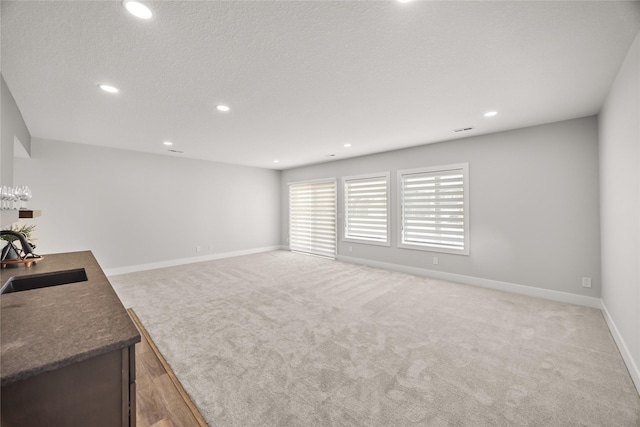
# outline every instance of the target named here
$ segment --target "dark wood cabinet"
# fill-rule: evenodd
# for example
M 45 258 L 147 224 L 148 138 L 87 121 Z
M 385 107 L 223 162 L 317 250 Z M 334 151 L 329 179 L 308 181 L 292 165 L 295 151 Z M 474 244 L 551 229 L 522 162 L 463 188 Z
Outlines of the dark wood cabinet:
M 135 426 L 135 398 L 136 394 L 135 381 L 135 346 L 131 345 L 120 349 L 115 350 L 4 386 L 1 391 L 1 423 L 3 427 L 39 427 L 51 426 L 80 427 L 89 426 L 98 427 Z
M 28 268 L 3 268 L 0 273 L 0 285 L 10 279 L 24 279 L 83 269 L 88 280 L 55 286 L 47 286 L 0 295 L 0 419 L 2 427 L 102 427 L 135 426 L 136 388 L 135 357 L 135 344 L 140 341 L 140 334 L 92 253 L 87 251 L 48 255 Z

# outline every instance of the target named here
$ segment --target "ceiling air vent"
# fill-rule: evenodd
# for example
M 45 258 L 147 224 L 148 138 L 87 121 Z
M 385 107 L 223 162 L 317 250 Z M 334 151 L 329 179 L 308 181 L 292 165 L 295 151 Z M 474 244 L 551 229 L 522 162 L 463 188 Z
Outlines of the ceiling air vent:
M 169 149 L 168 151 L 174 153 L 179 153 L 181 154 L 185 152 L 183 151 L 173 149 Z
M 475 128 L 472 126 L 470 127 L 466 127 L 455 129 L 452 131 L 457 133 L 459 132 L 463 132 L 472 130 Z

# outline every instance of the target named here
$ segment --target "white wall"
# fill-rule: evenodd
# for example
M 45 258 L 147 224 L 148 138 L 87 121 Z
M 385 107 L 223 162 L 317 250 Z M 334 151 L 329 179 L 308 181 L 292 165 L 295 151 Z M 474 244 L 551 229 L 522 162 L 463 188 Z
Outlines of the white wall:
M 600 159 L 601 177 L 600 181 L 601 205 L 603 303 L 606 310 L 605 314 L 638 389 L 640 390 L 640 307 L 640 36 L 639 32 L 613 84 L 599 117 Z
M 31 136 L 28 130 L 17 105 L 3 77 L 0 75 L 0 96 L 1 100 L 0 107 L 1 126 L 0 139 L 0 183 L 3 185 L 14 185 L 13 175 L 14 142 L 17 137 L 27 153 L 30 153 Z
M 586 296 L 594 303 L 600 295 L 600 257 L 597 118 L 589 117 L 545 125 L 421 146 L 414 148 L 283 171 L 282 178 L 282 241 L 287 243 L 288 229 L 287 182 L 387 171 L 391 172 L 392 207 L 391 212 L 391 247 L 339 242 L 337 254 L 359 259 L 442 272 Z M 443 254 L 397 248 L 396 170 L 469 162 L 470 180 L 470 256 Z M 581 277 L 592 277 L 591 289 L 581 287 Z M 438 255 L 439 265 L 432 265 L 433 255 Z M 339 212 L 342 205 L 339 191 Z M 337 228 L 341 231 L 342 220 Z
M 30 186 L 34 195 L 29 207 L 42 210 L 42 216 L 33 220 L 37 227 L 37 253 L 52 253 L 91 249 L 103 267 L 109 269 L 224 253 L 244 251 L 280 245 L 280 172 L 276 171 L 114 149 L 33 138 L 31 159 L 15 159 L 15 180 Z M 202 246 L 202 252 L 196 253 L 196 245 Z

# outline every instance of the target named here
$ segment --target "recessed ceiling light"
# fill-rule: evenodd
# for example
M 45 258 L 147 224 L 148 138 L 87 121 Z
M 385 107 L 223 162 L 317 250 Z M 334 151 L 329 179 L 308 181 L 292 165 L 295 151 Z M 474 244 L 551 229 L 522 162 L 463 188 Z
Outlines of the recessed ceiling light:
M 485 112 L 484 117 L 492 117 L 498 114 L 496 111 L 491 111 L 486 113 Z
M 403 3 L 407 3 L 411 1 L 412 0 L 397 0 L 398 2 Z
M 173 143 L 169 141 L 165 141 L 162 143 L 166 146 L 170 146 L 174 144 Z
M 125 0 L 124 5 L 128 12 L 137 17 L 143 19 L 148 19 L 152 18 L 153 14 L 149 8 L 141 2 L 135 1 L 131 1 Z
M 110 85 L 104 84 L 99 84 L 98 87 L 104 91 L 107 92 L 112 93 L 116 93 L 120 91 L 115 87 Z
M 343 147 L 347 148 L 352 147 L 352 144 L 348 143 L 343 145 L 345 146 Z
M 228 112 L 230 109 L 231 108 L 226 105 L 217 105 L 216 108 L 219 111 L 224 112 Z
M 275 159 L 277 160 L 273 160 L 273 163 L 279 163 L 279 160 Z

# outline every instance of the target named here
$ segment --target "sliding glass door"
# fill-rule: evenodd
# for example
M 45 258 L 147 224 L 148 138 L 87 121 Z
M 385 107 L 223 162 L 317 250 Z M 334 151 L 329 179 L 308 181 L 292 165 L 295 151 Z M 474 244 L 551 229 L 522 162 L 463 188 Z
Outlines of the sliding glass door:
M 289 184 L 289 228 L 290 250 L 294 251 L 335 258 L 336 252 L 336 180 L 325 180 L 312 182 L 294 183 Z

